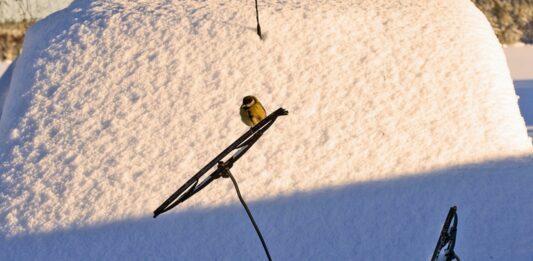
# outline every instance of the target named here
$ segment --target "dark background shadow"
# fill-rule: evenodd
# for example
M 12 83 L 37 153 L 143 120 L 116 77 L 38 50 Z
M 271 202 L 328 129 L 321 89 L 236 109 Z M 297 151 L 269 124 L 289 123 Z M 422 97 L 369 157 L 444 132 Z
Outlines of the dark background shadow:
M 449 206 L 458 205 L 459 227 L 456 250 L 463 260 L 533 260 L 533 157 L 523 157 L 448 168 L 397 179 L 369 182 L 294 194 L 261 201 L 248 203 L 262 231 L 274 260 L 428 260 L 434 247 Z M 40 234 L 24 235 L 8 238 L 0 238 L 0 260 L 259 260 L 265 258 L 261 245 L 242 207 L 236 203 L 231 205 L 209 209 L 190 209 L 166 213 L 156 219 L 149 217 L 119 221 L 111 223 Z M 230 180 L 220 180 L 216 185 Z

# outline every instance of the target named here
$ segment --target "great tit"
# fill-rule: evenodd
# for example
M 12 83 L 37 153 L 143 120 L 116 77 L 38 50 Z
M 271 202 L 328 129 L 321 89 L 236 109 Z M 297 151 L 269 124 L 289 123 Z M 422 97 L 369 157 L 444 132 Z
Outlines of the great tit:
M 264 108 L 257 98 L 253 96 L 247 96 L 243 98 L 243 102 L 240 108 L 240 115 L 243 122 L 247 125 L 251 127 L 255 126 L 257 124 L 266 117 L 266 112 Z

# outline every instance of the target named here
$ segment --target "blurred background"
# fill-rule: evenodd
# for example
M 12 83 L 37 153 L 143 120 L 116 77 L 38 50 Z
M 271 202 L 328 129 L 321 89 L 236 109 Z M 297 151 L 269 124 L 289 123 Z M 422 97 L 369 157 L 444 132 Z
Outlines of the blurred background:
M 30 25 L 50 14 L 64 8 L 70 4 L 73 0 L 0 0 L 0 61 L 13 61 L 19 53 L 21 48 L 25 32 Z

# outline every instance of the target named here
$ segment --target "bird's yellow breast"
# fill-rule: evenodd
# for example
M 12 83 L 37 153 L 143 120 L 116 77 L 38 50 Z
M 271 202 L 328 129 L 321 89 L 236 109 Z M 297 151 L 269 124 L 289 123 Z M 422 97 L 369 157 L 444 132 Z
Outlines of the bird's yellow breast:
M 241 118 L 244 123 L 249 126 L 252 127 L 254 126 L 266 117 L 266 113 L 263 107 L 260 102 L 255 102 L 252 106 L 248 107 L 241 107 L 240 112 Z

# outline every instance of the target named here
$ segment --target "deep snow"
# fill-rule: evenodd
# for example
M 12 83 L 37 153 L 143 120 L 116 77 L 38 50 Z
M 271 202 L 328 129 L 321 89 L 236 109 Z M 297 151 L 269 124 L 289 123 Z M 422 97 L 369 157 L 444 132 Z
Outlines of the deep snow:
M 463 260 L 510 260 L 527 261 L 532 259 L 533 228 L 530 224 L 533 213 L 531 184 L 533 184 L 533 158 L 509 159 L 475 165 L 454 167 L 387 180 L 364 182 L 295 193 L 248 203 L 261 229 L 274 260 L 429 260 L 450 205 L 457 205 L 459 221 L 456 251 Z M 0 247 L 2 260 L 266 260 L 260 243 L 240 203 L 210 208 L 190 208 L 186 211 L 175 211 L 154 219 L 147 215 L 141 218 L 130 218 L 88 226 L 76 226 L 51 232 L 21 235 L 4 239 Z M 218 197 L 214 187 L 231 187 L 230 180 L 220 180 L 201 193 L 212 198 Z M 240 186 L 245 198 L 254 187 L 241 182 Z M 235 173 L 237 181 L 243 181 L 248 173 Z M 237 202 L 235 192 L 228 189 L 227 193 Z
M 519 101 L 520 110 L 525 120 L 528 130 L 529 137 L 533 137 L 533 45 L 516 46 L 511 46 L 504 49 L 512 76 L 514 80 L 515 89 L 520 98 Z
M 261 11 L 265 42 L 255 36 L 253 9 L 243 7 L 242 2 L 77 1 L 67 9 L 49 17 L 30 29 L 23 53 L 13 73 L 12 84 L 0 124 L 2 147 L 0 226 L 3 236 L 0 251 L 7 259 L 257 259 L 264 255 L 228 181 L 218 181 L 172 213 L 152 221 L 150 217 L 154 208 L 209 159 L 246 129 L 237 115 L 240 97 L 255 93 L 271 111 L 281 105 L 290 110 L 290 116 L 279 120 L 258 144 L 233 168 L 245 197 L 249 200 L 275 259 L 389 259 L 412 260 L 426 259 L 431 253 L 448 206 L 459 205 L 460 228 L 457 251 L 465 260 L 503 259 L 528 260 L 533 254 L 527 246 L 533 241 L 528 223 L 533 210 L 530 202 L 533 167 L 530 145 L 502 51 L 486 20 L 469 1 L 373 1 L 261 3 Z

